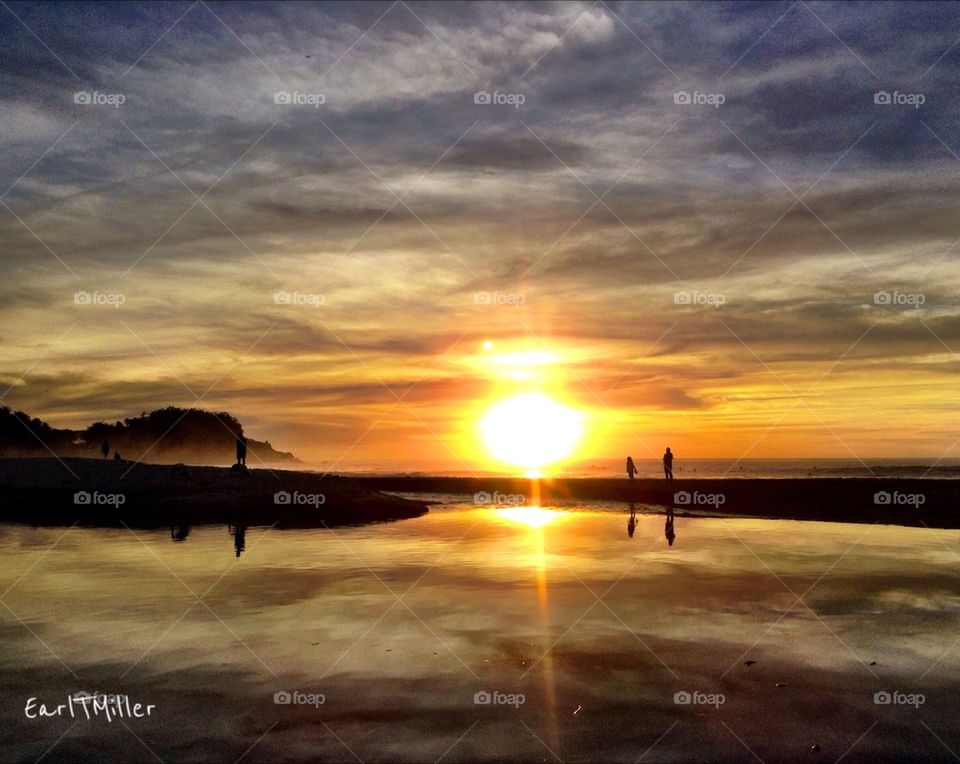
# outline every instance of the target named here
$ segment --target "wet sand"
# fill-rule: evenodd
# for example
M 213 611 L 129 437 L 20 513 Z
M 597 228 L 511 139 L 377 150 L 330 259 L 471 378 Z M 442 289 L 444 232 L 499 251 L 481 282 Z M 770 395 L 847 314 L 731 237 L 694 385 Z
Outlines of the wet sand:
M 227 468 L 155 465 L 73 458 L 63 459 L 0 459 L 0 519 L 53 524 L 105 524 L 136 523 L 145 528 L 189 522 L 236 523 L 305 527 L 408 518 L 422 514 L 431 495 L 455 495 L 480 505 L 495 505 L 506 501 L 498 496 L 520 497 L 528 505 L 539 502 L 616 502 L 648 506 L 657 511 L 671 507 L 683 514 L 891 524 L 919 527 L 960 528 L 960 479 L 882 478 L 726 478 L 661 480 L 645 479 L 549 478 L 394 476 L 343 476 L 291 470 L 252 469 L 239 474 Z M 124 494 L 122 512 L 107 505 L 75 506 L 74 494 L 78 491 Z M 297 496 L 323 496 L 323 504 L 297 503 Z M 292 497 L 290 505 L 276 504 L 275 494 L 282 491 Z
M 243 558 L 235 559 L 230 537 L 222 528 L 199 528 L 183 543 L 172 543 L 165 532 L 0 525 L 0 581 L 10 610 L 1 622 L 5 647 L 0 670 L 5 713 L 0 718 L 0 759 L 10 761 L 123 761 L 255 761 L 776 761 L 803 762 L 952 761 L 960 745 L 957 632 L 960 619 L 957 534 L 931 529 L 746 519 L 676 518 L 676 542 L 666 543 L 663 517 L 640 516 L 633 538 L 628 536 L 626 513 L 454 507 L 395 524 L 311 531 L 250 530 Z M 157 705 L 154 717 L 116 722 L 24 719 L 24 702 L 33 695 L 51 703 L 77 690 L 127 693 L 132 700 Z M 275 704 L 274 693 L 293 690 L 325 696 L 319 705 Z M 519 705 L 475 704 L 475 694 L 482 691 L 525 696 Z M 875 703 L 877 692 L 924 695 L 919 705 Z M 723 696 L 722 703 L 677 703 L 677 693 Z
M 677 479 L 671 482 L 651 479 L 546 478 L 535 481 L 527 478 L 398 476 L 353 478 L 363 485 L 379 490 L 412 493 L 460 495 L 482 503 L 497 503 L 495 494 L 523 496 L 529 505 L 537 494 L 543 502 L 572 502 L 611 501 L 669 507 L 703 516 L 736 516 L 861 523 L 878 523 L 960 529 L 960 479 L 882 478 L 743 478 Z
M 140 464 L 122 461 L 75 458 L 21 458 L 0 460 L 0 520 L 56 525 L 61 524 L 149 527 L 211 523 L 224 523 L 305 528 L 412 518 L 427 512 L 426 503 L 386 495 L 357 482 L 300 471 L 260 469 L 239 471 L 220 467 Z

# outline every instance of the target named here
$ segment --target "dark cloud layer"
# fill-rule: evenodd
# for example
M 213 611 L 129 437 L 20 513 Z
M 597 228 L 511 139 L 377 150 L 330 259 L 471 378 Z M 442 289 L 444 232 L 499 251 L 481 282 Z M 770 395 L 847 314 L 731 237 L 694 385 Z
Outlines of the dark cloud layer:
M 960 347 L 957 305 L 959 132 L 960 8 L 946 3 L 242 3 L 45 4 L 13 2 L 0 10 L 0 224 L 4 329 L 0 365 L 16 406 L 80 420 L 107 413 L 113 400 L 116 417 L 173 401 L 179 378 L 197 384 L 226 374 L 222 397 L 243 410 L 260 396 L 345 417 L 362 430 L 366 407 L 383 403 L 375 376 L 404 390 L 454 342 L 529 335 L 532 328 L 567 344 L 603 347 L 606 367 L 570 366 L 621 387 L 618 405 L 709 412 L 738 384 L 749 387 L 758 365 L 743 366 L 745 348 L 791 375 L 802 363 L 813 380 L 867 331 L 841 371 L 864 373 L 883 359 L 910 384 L 940 389 Z M 114 313 L 77 310 L 72 297 L 77 290 L 124 293 L 127 302 Z M 456 378 L 456 350 L 411 401 L 454 398 L 441 380 Z M 514 314 L 477 309 L 479 291 L 524 294 L 524 305 Z M 290 310 L 272 300 L 278 289 L 324 295 L 323 310 Z M 875 292 L 923 294 L 921 306 L 875 305 Z M 678 292 L 724 297 L 721 310 L 675 302 Z M 75 103 L 80 93 L 123 96 L 122 105 Z M 483 381 L 468 374 L 459 380 L 465 396 L 482 395 Z M 637 367 L 633 344 L 658 346 Z M 52 345 L 63 330 L 76 324 L 64 345 Z M 41 351 L 49 358 L 26 373 Z M 921 408 L 937 395 L 918 395 Z

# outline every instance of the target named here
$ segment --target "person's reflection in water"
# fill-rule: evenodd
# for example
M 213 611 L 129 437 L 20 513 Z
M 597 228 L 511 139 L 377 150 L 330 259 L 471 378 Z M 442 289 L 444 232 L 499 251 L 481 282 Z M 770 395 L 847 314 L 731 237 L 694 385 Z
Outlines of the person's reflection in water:
M 245 536 L 246 526 L 239 525 L 237 526 L 228 526 L 228 532 L 230 532 L 234 539 L 234 545 L 236 553 L 236 557 L 239 558 L 245 549 Z
M 636 509 L 634 504 L 630 504 L 630 515 L 627 527 L 628 535 L 631 539 L 634 535 L 637 522 L 636 517 Z
M 188 537 L 192 527 L 188 525 L 181 525 L 170 528 L 170 537 L 175 542 L 184 542 Z
M 676 537 L 674 526 L 674 511 L 673 507 L 669 507 L 667 511 L 665 527 L 665 536 L 670 546 L 672 546 Z

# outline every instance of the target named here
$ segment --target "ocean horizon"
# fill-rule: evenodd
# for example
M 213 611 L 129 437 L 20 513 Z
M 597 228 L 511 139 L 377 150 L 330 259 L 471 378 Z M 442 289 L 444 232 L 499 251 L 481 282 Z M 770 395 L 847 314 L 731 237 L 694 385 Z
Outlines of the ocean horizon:
M 786 479 L 836 477 L 956 477 L 960 472 L 960 459 L 939 459 L 934 458 L 874 458 L 862 459 L 820 458 L 780 459 L 736 459 L 730 458 L 678 459 L 674 467 L 677 478 L 782 478 Z M 439 460 L 428 462 L 391 462 L 335 464 L 317 463 L 298 465 L 297 469 L 313 472 L 363 476 L 481 477 L 525 476 L 523 472 L 499 471 L 481 468 L 471 469 L 469 465 L 451 460 Z M 542 473 L 543 478 L 626 478 L 623 459 L 593 459 L 559 467 Z M 662 465 L 659 459 L 635 458 L 639 478 L 662 478 Z

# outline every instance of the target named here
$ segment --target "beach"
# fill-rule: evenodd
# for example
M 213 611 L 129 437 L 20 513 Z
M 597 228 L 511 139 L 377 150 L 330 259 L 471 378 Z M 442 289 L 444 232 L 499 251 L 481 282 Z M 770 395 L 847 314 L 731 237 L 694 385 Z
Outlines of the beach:
M 480 505 L 522 501 L 527 504 L 550 503 L 616 502 L 626 507 L 633 503 L 664 512 L 669 507 L 686 514 L 888 524 L 950 528 L 960 528 L 960 481 L 951 479 L 886 478 L 739 478 L 679 479 L 669 482 L 662 479 L 604 479 L 582 478 L 542 479 L 481 477 L 477 478 L 412 476 L 378 477 L 362 477 L 363 484 L 378 490 L 420 494 L 446 494 L 463 496 Z
M 4 160 L 0 190 L 0 764 L 511 763 L 543 762 L 832 764 L 960 760 L 960 251 L 960 3 L 725 2 L 125 2 L 0 0 L 0 144 Z
M 239 473 L 228 468 L 134 464 L 107 459 L 0 459 L 1 519 L 53 524 L 75 522 L 97 524 L 171 525 L 175 522 L 235 522 L 292 527 L 320 527 L 329 524 L 409 518 L 425 512 L 427 502 L 449 495 L 479 506 L 613 502 L 626 510 L 631 504 L 643 512 L 672 510 L 686 515 L 727 516 L 885 524 L 960 529 L 960 480 L 891 477 L 809 478 L 751 478 L 663 479 L 559 478 L 396 476 L 345 476 L 293 470 L 251 469 Z M 107 504 L 75 504 L 77 491 L 124 496 L 122 508 Z
M 325 761 L 790 761 L 953 760 L 946 741 L 958 741 L 955 638 L 960 612 L 956 587 L 956 481 L 901 478 L 822 478 L 657 480 L 340 476 L 298 471 L 155 465 L 73 458 L 0 460 L 0 580 L 8 617 L 2 625 L 7 649 L 0 671 L 8 713 L 0 720 L 0 759 L 19 762 L 176 760 Z
M 304 528 L 411 518 L 428 511 L 425 503 L 383 494 L 359 482 L 299 471 L 198 466 L 138 464 L 127 461 L 73 458 L 47 458 L 0 459 L 0 519 L 40 524 L 129 525 L 133 527 L 158 527 L 196 523 L 223 523 Z
M 960 616 L 956 586 L 956 532 L 918 528 L 781 520 L 676 517 L 676 541 L 667 543 L 663 516 L 641 515 L 631 538 L 625 512 L 593 507 L 517 511 L 451 503 L 404 522 L 312 530 L 250 529 L 242 558 L 223 527 L 198 526 L 184 542 L 172 541 L 165 529 L 0 527 L 0 579 L 9 611 L 2 623 L 5 648 L 0 669 L 6 712 L 0 720 L 0 756 L 6 761 L 170 761 L 496 761 L 739 762 L 749 760 L 800 762 L 951 761 L 960 739 L 955 678 L 960 657 L 954 649 Z M 26 718 L 29 698 L 52 705 L 79 691 L 118 694 L 157 708 L 144 718 Z

